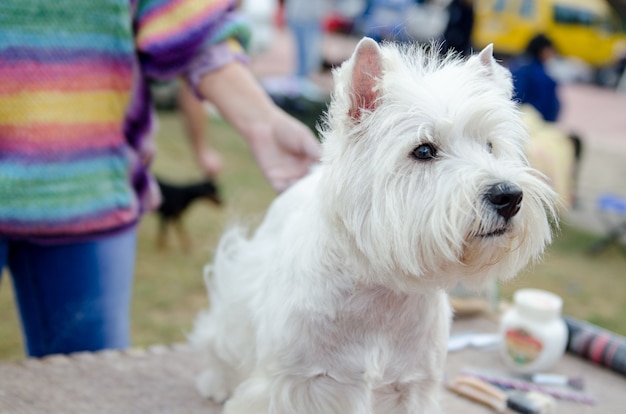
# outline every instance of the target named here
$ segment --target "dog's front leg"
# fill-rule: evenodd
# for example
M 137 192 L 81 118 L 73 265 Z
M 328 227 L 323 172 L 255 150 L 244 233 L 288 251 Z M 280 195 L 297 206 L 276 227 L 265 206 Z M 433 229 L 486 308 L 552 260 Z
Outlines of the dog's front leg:
M 438 382 L 434 381 L 418 381 L 420 382 L 397 383 L 392 384 L 376 389 L 373 396 L 374 402 L 373 414 L 437 414 L 441 413 L 438 401 L 438 391 L 440 386 Z
M 253 376 L 240 384 L 235 390 L 234 394 L 225 404 L 222 414 L 263 414 L 270 413 L 269 406 L 269 384 L 265 378 Z
M 286 375 L 269 378 L 256 375 L 247 380 L 238 387 L 233 396 L 225 405 L 223 414 L 352 414 L 372 414 L 371 407 L 371 393 L 364 383 L 352 384 L 343 384 L 326 375 L 320 375 L 308 378 L 292 375 Z

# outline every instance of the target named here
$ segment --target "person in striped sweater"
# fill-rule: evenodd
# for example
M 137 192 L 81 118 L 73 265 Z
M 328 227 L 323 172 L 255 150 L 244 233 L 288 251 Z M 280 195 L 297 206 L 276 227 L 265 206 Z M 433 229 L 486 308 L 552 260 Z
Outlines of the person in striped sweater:
M 155 151 L 152 139 L 154 121 L 148 81 L 184 76 L 195 94 L 214 103 L 226 119 L 243 135 L 267 179 L 278 192 L 306 173 L 319 156 L 319 146 L 312 132 L 274 105 L 245 66 L 244 47 L 249 37 L 248 27 L 237 17 L 233 0 L 3 0 L 0 9 L 0 271 L 7 266 L 12 275 L 28 356 L 128 347 L 130 343 L 129 314 L 135 258 L 136 227 L 141 215 L 159 205 L 158 188 L 148 170 Z

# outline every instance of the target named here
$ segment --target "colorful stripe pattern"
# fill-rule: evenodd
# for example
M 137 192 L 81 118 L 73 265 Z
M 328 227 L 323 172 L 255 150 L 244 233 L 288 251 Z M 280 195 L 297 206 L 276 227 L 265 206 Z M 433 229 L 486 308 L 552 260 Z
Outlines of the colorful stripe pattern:
M 147 86 L 147 78 L 167 78 L 181 74 L 204 49 L 221 40 L 215 35 L 235 26 L 227 24 L 233 7 L 230 1 L 190 0 L 3 0 L 0 9 L 0 237 L 12 237 L 40 241 L 85 239 L 97 234 L 112 232 L 133 224 L 147 207 L 154 207 L 154 186 L 148 171 L 148 164 L 153 155 L 151 102 Z
M 233 6 L 233 1 L 226 0 L 140 0 L 138 5 L 137 20 L 137 33 L 136 42 L 139 50 L 142 66 L 147 76 L 157 79 L 166 79 L 180 73 L 184 64 L 194 57 L 198 50 L 231 38 L 235 38 L 240 42 L 247 43 L 249 36 L 248 27 L 232 19 L 237 14 L 229 13 Z M 224 32 L 228 32 L 228 36 L 224 36 Z M 199 32 L 204 35 L 198 37 Z

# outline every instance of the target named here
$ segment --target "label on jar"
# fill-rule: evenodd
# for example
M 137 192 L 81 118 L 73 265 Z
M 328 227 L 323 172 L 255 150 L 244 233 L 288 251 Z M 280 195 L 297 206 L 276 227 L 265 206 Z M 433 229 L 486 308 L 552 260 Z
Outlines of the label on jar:
M 531 363 L 540 355 L 543 348 L 543 343 L 533 336 L 527 331 L 520 328 L 508 329 L 505 334 L 506 349 L 508 354 L 512 361 L 519 365 L 526 365 Z

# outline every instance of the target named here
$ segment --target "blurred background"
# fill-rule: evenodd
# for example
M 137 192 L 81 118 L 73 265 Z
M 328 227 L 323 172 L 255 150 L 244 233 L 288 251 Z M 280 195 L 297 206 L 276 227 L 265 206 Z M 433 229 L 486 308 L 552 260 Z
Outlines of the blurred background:
M 250 49 L 250 66 L 266 90 L 279 105 L 314 129 L 328 102 L 333 84 L 331 70 L 351 55 L 354 46 L 364 34 L 381 41 L 428 42 L 435 40 L 456 49 L 458 53 L 470 54 L 493 42 L 495 55 L 514 71 L 527 63 L 529 42 L 540 33 L 549 39 L 554 53 L 541 66 L 546 76 L 553 80 L 559 109 L 555 119 L 547 120 L 531 102 L 522 107 L 532 135 L 528 150 L 530 162 L 546 174 L 562 198 L 560 229 L 541 262 L 528 268 L 514 280 L 491 287 L 487 300 L 488 310 L 510 301 L 513 292 L 524 287 L 543 288 L 564 298 L 564 314 L 589 321 L 624 336 L 626 331 L 626 0 L 410 0 L 364 1 L 360 0 L 310 1 L 242 0 L 239 6 L 252 25 L 253 37 Z M 200 200 L 193 202 L 180 219 L 188 243 L 172 230 L 160 238 L 158 214 L 148 214 L 141 223 L 132 317 L 134 346 L 184 341 L 197 312 L 208 305 L 201 268 L 210 260 L 221 232 L 233 222 L 256 225 L 275 195 L 264 180 L 241 137 L 207 104 L 200 105 L 203 114 L 198 127 L 217 160 L 209 177 L 199 165 L 188 143 L 189 125 L 184 122 L 177 81 L 152 86 L 159 110 L 158 153 L 153 168 L 156 175 L 179 186 L 211 179 L 218 187 L 222 205 Z M 4 283 L 0 290 L 0 359 L 18 359 L 24 356 L 10 283 Z M 545 87 L 530 82 L 528 95 Z

